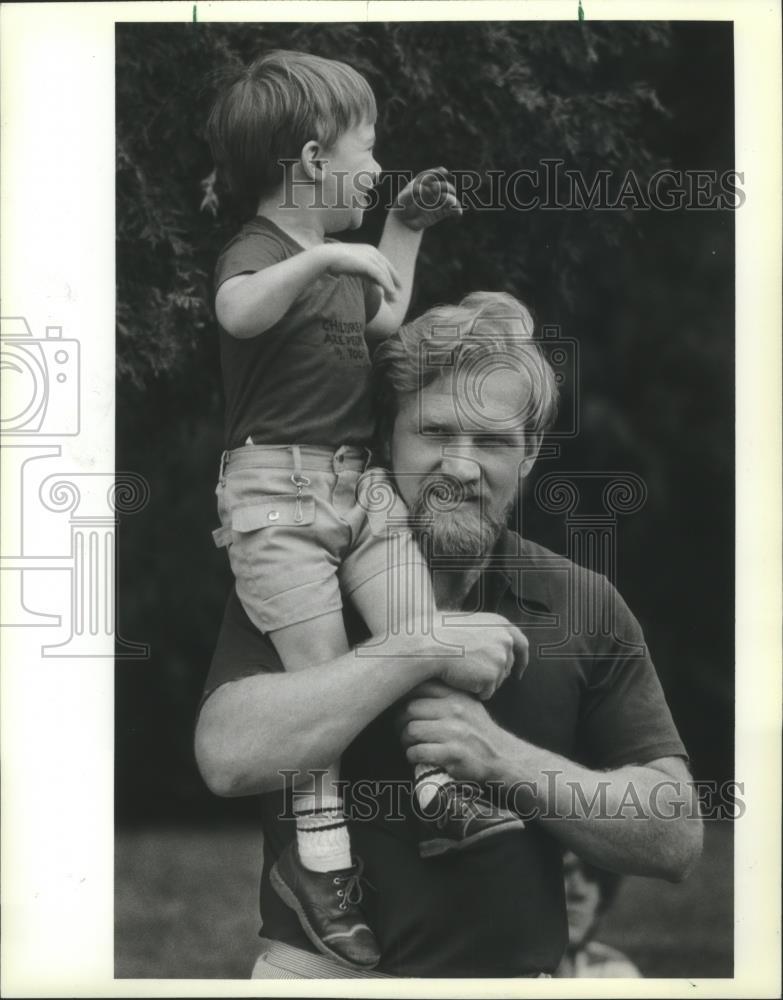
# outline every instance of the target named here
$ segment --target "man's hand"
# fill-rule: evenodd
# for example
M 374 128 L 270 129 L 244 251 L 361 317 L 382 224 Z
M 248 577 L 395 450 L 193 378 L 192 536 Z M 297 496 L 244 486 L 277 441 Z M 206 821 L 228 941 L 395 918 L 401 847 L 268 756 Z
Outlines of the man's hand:
M 401 740 L 411 764 L 424 763 L 441 766 L 455 779 L 481 783 L 497 777 L 501 751 L 511 737 L 491 719 L 484 705 L 470 695 L 449 688 L 443 683 L 432 681 L 421 685 L 413 692 L 414 696 L 396 718 Z
M 443 166 L 422 171 L 401 191 L 393 210 L 396 217 L 410 229 L 416 231 L 428 228 L 444 219 L 462 215 L 463 209 L 458 201 L 452 175 Z
M 327 244 L 317 252 L 324 254 L 327 271 L 333 275 L 344 274 L 354 274 L 366 277 L 380 286 L 388 300 L 395 301 L 402 287 L 402 281 L 397 270 L 377 248 L 366 244 L 345 244 L 336 242 Z
M 519 678 L 527 666 L 529 654 L 528 642 L 523 634 L 500 615 L 480 612 L 475 614 L 450 616 L 454 623 L 436 628 L 436 637 L 443 643 L 459 647 L 451 656 L 445 646 L 439 673 L 439 679 L 451 687 L 477 696 L 483 700 L 489 699 L 512 672 Z

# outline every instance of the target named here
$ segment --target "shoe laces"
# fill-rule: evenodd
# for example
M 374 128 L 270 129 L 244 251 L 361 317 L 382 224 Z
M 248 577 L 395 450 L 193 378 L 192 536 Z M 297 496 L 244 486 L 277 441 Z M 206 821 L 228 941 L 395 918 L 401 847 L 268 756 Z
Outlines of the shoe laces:
M 458 787 L 448 787 L 445 792 L 446 800 L 444 807 L 435 819 L 436 827 L 441 830 L 448 825 L 449 821 L 459 815 L 464 818 L 472 818 L 481 813 L 481 809 L 475 803 L 472 797 L 464 794 Z
M 338 907 L 342 910 L 347 909 L 349 905 L 359 905 L 362 901 L 364 893 L 362 882 L 374 890 L 375 888 L 372 884 L 363 874 L 363 863 L 360 858 L 356 858 L 355 868 L 349 875 L 336 876 L 333 881 L 335 885 L 345 886 L 337 892 L 342 899 Z

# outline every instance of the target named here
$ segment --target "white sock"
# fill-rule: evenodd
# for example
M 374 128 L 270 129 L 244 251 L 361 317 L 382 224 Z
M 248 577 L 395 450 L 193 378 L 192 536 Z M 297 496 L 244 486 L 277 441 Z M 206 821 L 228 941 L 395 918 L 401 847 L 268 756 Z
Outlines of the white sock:
M 296 819 L 296 831 L 298 852 L 303 865 L 310 871 L 327 872 L 349 868 L 352 864 L 350 840 L 341 800 L 333 796 L 320 796 L 296 794 L 293 807 Z
M 425 809 L 435 796 L 439 788 L 447 785 L 453 782 L 453 778 L 441 767 L 433 765 L 417 764 L 414 769 L 415 783 L 414 789 L 420 806 Z

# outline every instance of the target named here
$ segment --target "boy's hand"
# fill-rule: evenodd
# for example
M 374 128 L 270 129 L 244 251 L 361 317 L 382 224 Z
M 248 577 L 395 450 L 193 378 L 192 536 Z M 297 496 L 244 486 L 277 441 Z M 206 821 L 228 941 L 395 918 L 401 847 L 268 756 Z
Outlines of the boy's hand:
M 335 275 L 342 274 L 356 274 L 365 276 L 380 286 L 388 300 L 395 300 L 403 284 L 396 269 L 379 250 L 371 245 L 361 244 L 344 244 L 335 242 L 327 244 L 323 249 L 326 255 L 328 272 Z
M 461 216 L 463 210 L 457 198 L 452 175 L 444 166 L 426 170 L 420 173 L 401 191 L 393 210 L 397 218 L 412 230 L 417 231 L 428 228 L 446 218 Z

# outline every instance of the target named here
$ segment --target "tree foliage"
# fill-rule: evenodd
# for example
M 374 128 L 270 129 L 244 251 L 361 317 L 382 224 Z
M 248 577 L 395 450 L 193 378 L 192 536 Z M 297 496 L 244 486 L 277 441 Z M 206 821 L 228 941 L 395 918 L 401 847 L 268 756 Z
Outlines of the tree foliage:
M 378 156 L 386 169 L 415 171 L 441 163 L 462 171 L 513 173 L 553 156 L 591 176 L 598 168 L 646 175 L 654 161 L 644 139 L 649 117 L 664 113 L 653 88 L 632 71 L 634 53 L 667 46 L 669 33 L 663 26 L 481 22 L 464 24 L 120 25 L 117 34 L 117 145 L 118 361 L 120 375 L 140 385 L 160 374 L 182 371 L 211 330 L 210 277 L 217 250 L 238 221 L 219 195 L 217 216 L 202 205 L 212 165 L 203 130 L 216 76 L 224 66 L 249 59 L 270 46 L 301 49 L 348 62 L 367 76 L 379 99 Z M 584 254 L 614 243 L 633 214 L 588 215 L 473 211 L 459 227 L 449 226 L 426 242 L 414 308 L 480 287 L 499 288 L 541 300 L 540 288 L 564 303 L 576 301 Z M 381 228 L 381 209 L 366 225 L 370 233 Z M 486 186 L 474 194 L 484 204 L 490 195 Z

